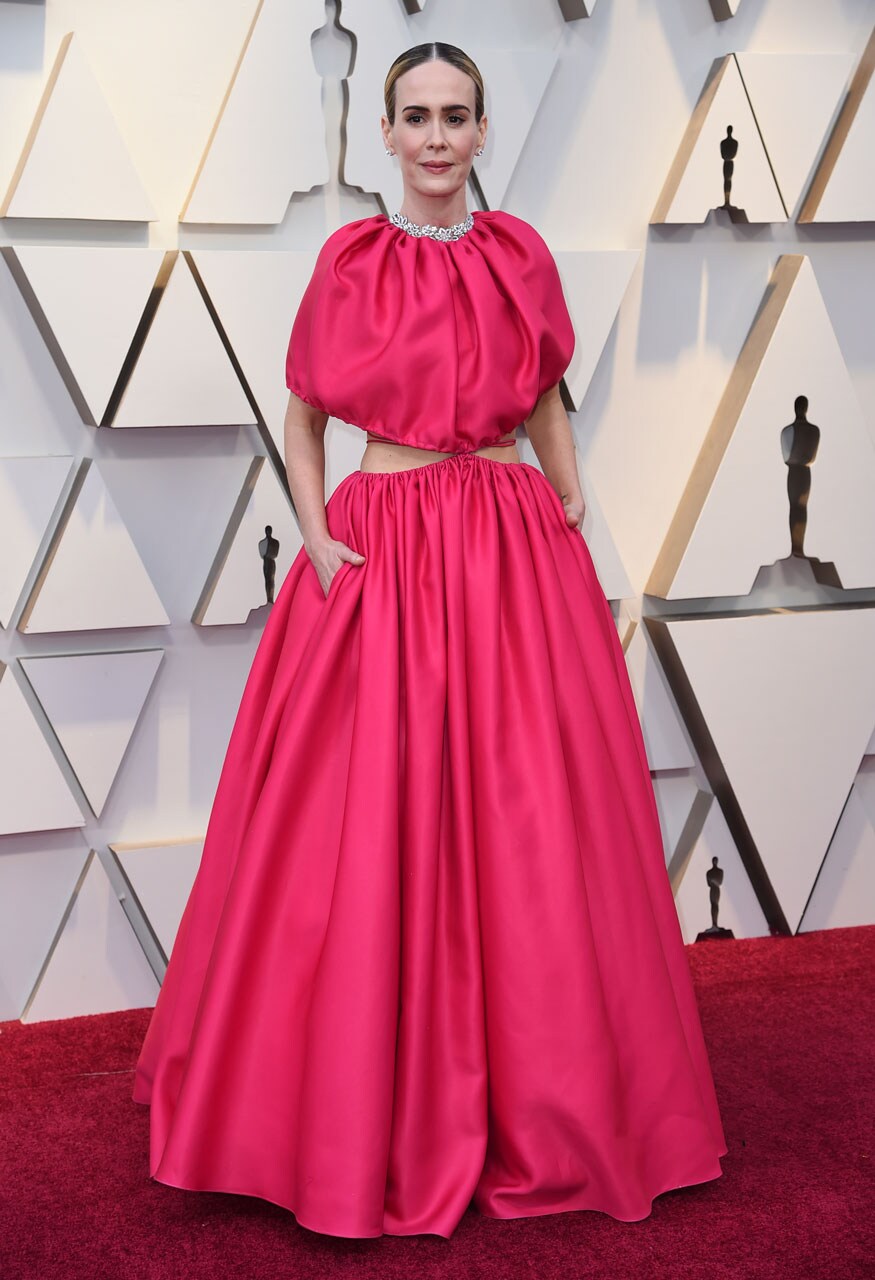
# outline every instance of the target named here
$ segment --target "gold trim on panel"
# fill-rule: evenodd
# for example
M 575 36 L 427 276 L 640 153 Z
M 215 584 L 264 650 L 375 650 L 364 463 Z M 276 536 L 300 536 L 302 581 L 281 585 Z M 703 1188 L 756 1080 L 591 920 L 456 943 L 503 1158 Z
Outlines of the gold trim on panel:
M 783 254 L 776 263 L 765 293 L 729 379 L 675 512 L 645 588 L 645 594 L 667 598 L 732 437 L 794 284 L 805 259 L 805 255 Z
M 53 531 L 43 560 L 16 625 L 16 629 L 22 633 L 26 632 L 28 621 L 47 577 L 80 495 L 93 459 L 87 458 L 81 460 L 79 468 L 67 493 L 61 513 Z
M 714 60 L 698 100 L 695 105 L 686 130 L 650 219 L 650 224 L 664 224 L 667 218 L 692 154 L 728 66 L 734 55 L 730 53 Z
M 864 96 L 870 87 L 875 67 L 875 28 L 873 28 L 864 52 L 855 71 L 835 124 L 825 147 L 797 219 L 799 224 L 816 222 L 820 204 Z
M 25 168 L 29 160 L 46 111 L 60 74 L 64 62 L 75 32 L 68 32 L 62 39 L 53 65 L 51 69 L 24 144 L 21 155 L 15 169 L 5 197 L 0 205 L 0 217 L 8 216 L 8 210 Z
M 109 397 L 100 425 L 104 427 L 112 427 L 143 350 L 180 252 L 177 248 L 166 251 L 161 263 L 138 325 L 132 337 L 129 349 L 120 369 L 116 382 Z
M 187 212 L 194 195 L 237 79 L 246 56 L 265 1 L 259 0 L 242 45 L 227 87 L 189 189 L 178 217 L 179 222 L 185 222 Z

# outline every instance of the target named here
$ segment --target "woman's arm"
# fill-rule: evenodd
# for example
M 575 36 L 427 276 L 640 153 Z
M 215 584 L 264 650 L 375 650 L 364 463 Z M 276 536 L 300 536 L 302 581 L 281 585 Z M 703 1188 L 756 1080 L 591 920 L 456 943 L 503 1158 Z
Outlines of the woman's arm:
M 328 528 L 325 506 L 325 461 L 324 436 L 329 414 L 316 409 L 291 392 L 284 421 L 284 448 L 286 472 L 302 535 L 304 548 L 316 571 L 326 596 L 335 573 L 344 561 L 361 564 L 366 558 L 341 541 L 332 538 Z
M 561 399 L 558 383 L 539 398 L 532 413 L 525 423 L 525 427 L 545 476 L 559 495 L 565 509 L 567 524 L 579 527 L 585 515 L 585 505 L 579 481 L 574 443 L 569 420 Z
M 284 422 L 284 445 L 285 465 L 292 497 L 307 553 L 329 537 L 325 511 L 325 466 L 324 435 L 329 415 L 316 409 L 290 391 Z

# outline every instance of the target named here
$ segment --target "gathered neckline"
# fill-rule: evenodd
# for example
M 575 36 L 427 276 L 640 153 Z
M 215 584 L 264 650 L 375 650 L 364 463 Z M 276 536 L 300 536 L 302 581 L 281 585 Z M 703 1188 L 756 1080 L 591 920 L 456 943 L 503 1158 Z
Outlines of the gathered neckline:
M 412 233 L 393 219 L 396 215 L 389 215 L 382 213 L 378 213 L 371 216 L 371 221 L 394 231 L 401 236 L 419 242 L 429 240 L 441 244 L 452 244 L 468 239 L 472 232 L 476 230 L 478 225 L 483 226 L 482 219 L 499 211 L 493 210 L 483 210 L 475 209 L 468 212 L 472 222 L 470 227 L 462 233 L 454 236 L 443 237 Z M 452 227 L 437 229 L 451 231 Z M 467 218 L 460 224 L 453 224 L 453 226 L 463 225 Z M 427 226 L 431 224 L 420 224 Z

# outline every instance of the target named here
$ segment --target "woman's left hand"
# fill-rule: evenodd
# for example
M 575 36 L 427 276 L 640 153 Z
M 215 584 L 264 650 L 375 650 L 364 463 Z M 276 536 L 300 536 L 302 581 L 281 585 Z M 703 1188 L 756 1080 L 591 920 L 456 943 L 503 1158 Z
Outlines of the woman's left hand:
M 586 508 L 585 503 L 583 499 L 576 500 L 570 499 L 561 499 L 566 519 L 566 523 L 570 526 L 580 528 L 585 516 Z

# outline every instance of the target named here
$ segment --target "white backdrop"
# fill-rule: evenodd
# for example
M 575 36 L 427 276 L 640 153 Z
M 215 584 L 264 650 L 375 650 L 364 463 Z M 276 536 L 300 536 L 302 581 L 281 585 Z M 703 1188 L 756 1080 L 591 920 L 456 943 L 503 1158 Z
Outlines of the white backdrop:
M 602 0 L 590 10 L 552 0 L 432 0 L 418 6 L 395 0 L 300 1 L 49 0 L 28 5 L 0 3 L 0 539 L 0 1017 L 34 1020 L 151 1003 L 191 880 L 237 704 L 269 609 L 243 552 L 272 519 L 282 542 L 277 587 L 301 540 L 279 482 L 284 350 L 297 302 L 322 239 L 340 223 L 399 205 L 397 163 L 384 155 L 379 132 L 382 78 L 398 52 L 427 38 L 460 44 L 476 59 L 486 79 L 490 134 L 468 207 L 503 207 L 535 224 L 556 254 L 579 339 L 566 383 L 588 511 L 584 530 L 623 637 L 646 737 L 679 915 L 688 941 L 711 922 L 705 873 L 715 855 L 724 871 L 719 920 L 738 936 L 875 921 L 875 675 L 870 617 L 875 591 L 873 424 L 875 420 L 875 264 L 870 176 L 853 157 L 874 153 L 875 86 L 859 73 L 872 25 L 871 0 L 741 0 L 735 18 L 716 22 L 709 0 Z M 781 436 L 802 393 L 822 436 L 811 474 L 807 560 L 790 555 Z M 695 104 L 718 68 L 743 125 L 732 190 L 751 222 L 708 213 L 722 195 L 715 141 L 729 122 L 722 99 L 699 129 Z M 832 175 L 830 221 L 796 220 L 855 84 L 862 100 Z M 331 422 L 327 491 L 359 462 L 364 435 Z M 672 173 L 700 217 L 652 222 Z M 754 220 L 780 188 L 789 217 Z M 789 280 L 772 327 L 760 309 Z M 762 188 L 744 187 L 756 160 Z

